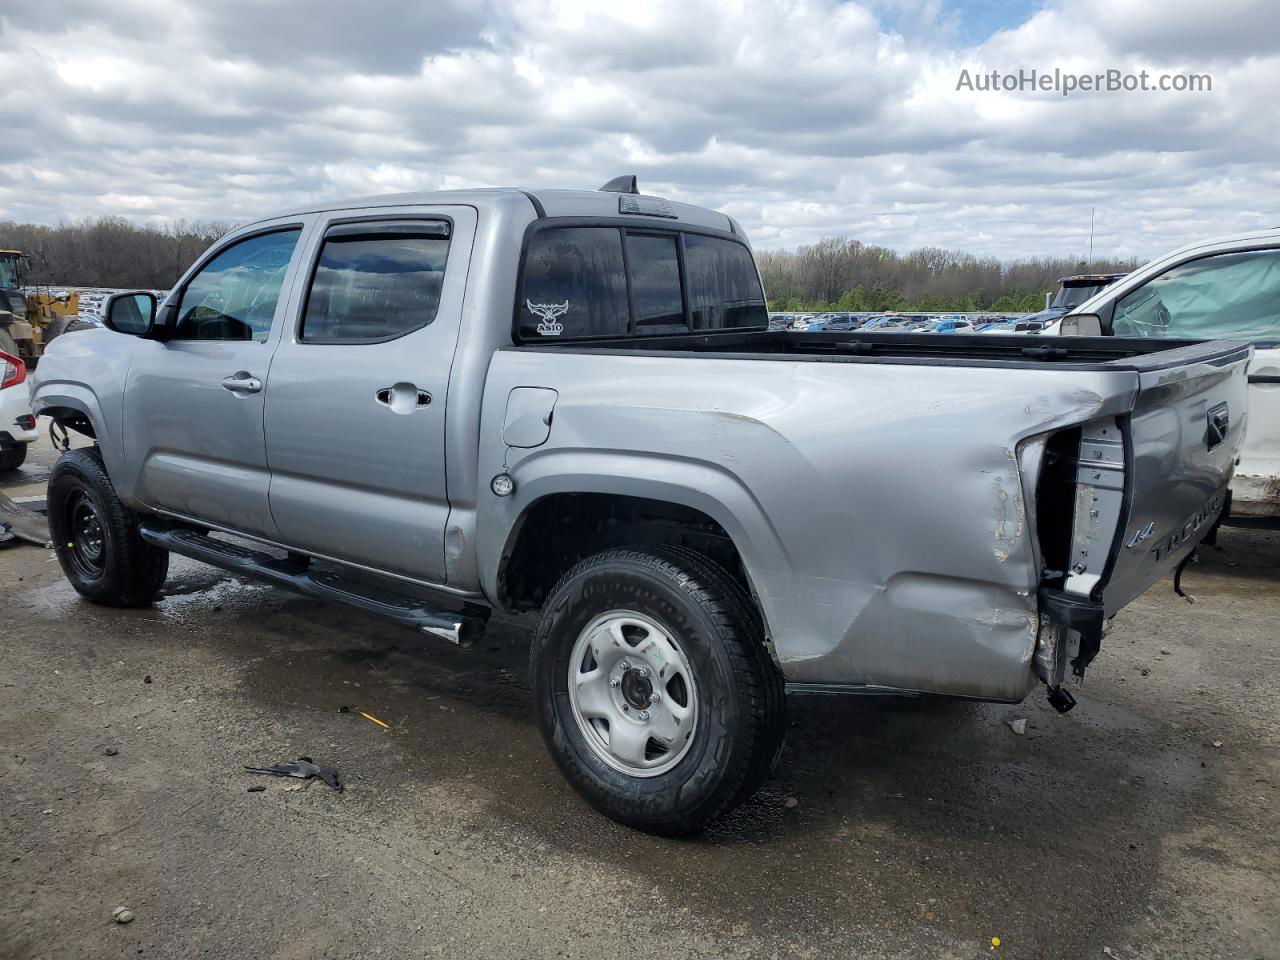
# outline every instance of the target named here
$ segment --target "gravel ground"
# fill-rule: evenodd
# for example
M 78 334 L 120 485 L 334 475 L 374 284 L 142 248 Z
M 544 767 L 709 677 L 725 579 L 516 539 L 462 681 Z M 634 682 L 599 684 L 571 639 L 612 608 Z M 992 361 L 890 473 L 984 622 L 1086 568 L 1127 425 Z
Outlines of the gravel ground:
M 1194 606 L 1160 584 L 1119 616 L 1072 714 L 1056 716 L 1038 693 L 1018 707 L 924 699 L 792 697 L 789 743 L 778 771 L 759 797 L 698 839 L 672 842 L 629 831 L 593 814 L 561 780 L 539 741 L 524 676 L 530 621 L 497 619 L 476 649 L 461 652 L 384 623 L 175 559 L 164 597 L 151 609 L 115 612 L 79 601 L 44 548 L 0 547 L 0 958 L 120 957 L 755 957 L 1280 958 L 1280 651 L 1273 632 L 1280 609 L 1280 534 L 1231 529 L 1185 578 Z M 340 768 L 347 791 L 254 776 L 241 769 L 306 755 Z M 26 469 L 0 479 L 10 496 L 39 495 L 53 453 L 43 441 Z M 120 905 L 135 913 L 127 926 L 111 920 Z M 1027 719 L 1023 737 L 1007 721 Z

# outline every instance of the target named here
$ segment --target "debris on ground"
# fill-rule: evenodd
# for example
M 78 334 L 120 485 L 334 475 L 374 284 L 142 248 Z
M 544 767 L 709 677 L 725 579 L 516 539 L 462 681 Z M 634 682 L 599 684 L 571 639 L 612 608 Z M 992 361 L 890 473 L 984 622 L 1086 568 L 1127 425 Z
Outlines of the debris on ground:
M 363 711 L 360 711 L 360 715 L 382 728 L 389 730 L 391 729 L 389 725 L 376 717 Z
M 255 784 L 257 785 L 252 785 L 247 788 L 247 792 L 264 792 L 266 788 L 265 786 L 260 784 Z
M 116 923 L 121 924 L 126 924 L 132 921 L 135 917 L 134 911 L 124 906 L 119 906 L 113 911 L 112 916 Z
M 16 503 L 0 491 L 0 544 L 15 541 L 19 539 L 47 548 L 52 546 L 49 537 L 48 524 L 46 518 L 27 509 Z
M 1018 735 L 1024 735 L 1026 731 L 1028 721 L 1024 718 L 1019 718 L 1007 722 L 1014 733 Z
M 314 778 L 320 779 L 335 790 L 340 792 L 344 789 L 339 780 L 337 768 L 319 766 L 309 757 L 301 757 L 295 761 L 262 768 L 244 767 L 249 772 L 282 777 L 291 777 L 307 780 Z
M 1161 648 L 1160 653 L 1166 656 L 1171 655 L 1172 651 L 1166 648 Z
M 112 746 L 108 746 L 103 749 L 103 755 L 108 756 L 114 756 L 118 755 L 118 748 Z
M 1223 745 L 1223 741 L 1219 740 L 1214 740 L 1211 745 L 1215 748 L 1221 748 Z
M 789 796 L 784 801 L 783 805 L 785 809 L 795 809 L 799 803 L 798 799 L 793 796 Z

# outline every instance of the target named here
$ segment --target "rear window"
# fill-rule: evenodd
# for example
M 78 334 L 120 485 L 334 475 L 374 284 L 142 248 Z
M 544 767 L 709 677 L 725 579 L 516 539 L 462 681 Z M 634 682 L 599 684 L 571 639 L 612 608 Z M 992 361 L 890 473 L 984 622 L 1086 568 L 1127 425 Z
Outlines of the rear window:
M 432 323 L 438 310 L 449 249 L 449 228 L 445 222 L 403 222 L 345 224 L 328 230 L 313 277 L 302 324 L 301 340 L 315 343 L 355 343 L 391 340 Z
M 519 338 L 526 341 L 642 336 L 744 327 L 768 328 L 767 308 L 751 254 L 743 244 L 725 239 L 684 232 L 664 232 L 608 226 L 548 228 L 535 232 L 528 243 L 517 314 Z

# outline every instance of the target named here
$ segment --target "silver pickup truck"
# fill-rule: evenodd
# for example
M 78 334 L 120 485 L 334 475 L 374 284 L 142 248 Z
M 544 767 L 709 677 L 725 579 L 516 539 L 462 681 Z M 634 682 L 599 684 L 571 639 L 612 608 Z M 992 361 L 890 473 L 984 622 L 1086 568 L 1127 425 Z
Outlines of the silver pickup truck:
M 161 304 L 149 293 L 118 295 L 106 307 L 106 328 L 56 340 L 34 376 L 35 409 L 98 442 L 63 454 L 49 481 L 49 514 L 60 562 L 73 587 L 92 602 L 120 606 L 147 604 L 159 594 L 171 552 L 391 618 L 434 636 L 465 643 L 491 609 L 541 612 L 531 652 L 532 702 L 549 749 L 570 783 L 604 814 L 646 831 L 690 832 L 750 796 L 769 774 L 783 744 L 785 692 L 916 692 L 1016 703 L 1041 683 L 1062 712 L 1075 702 L 1063 681 L 1081 675 L 1098 652 L 1106 619 L 1180 564 L 1217 523 L 1244 429 L 1248 344 L 1103 337 L 1034 342 L 1022 337 L 769 332 L 764 293 L 744 232 L 731 216 L 638 193 L 631 177 L 594 191 L 494 189 L 369 198 L 300 209 L 239 228 L 205 253 Z

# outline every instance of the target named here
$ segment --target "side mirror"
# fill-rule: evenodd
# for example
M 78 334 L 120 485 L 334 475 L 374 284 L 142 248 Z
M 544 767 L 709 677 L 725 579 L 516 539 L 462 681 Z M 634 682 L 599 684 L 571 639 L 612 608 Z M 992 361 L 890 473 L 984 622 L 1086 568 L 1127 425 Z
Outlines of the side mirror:
M 1060 322 L 1059 334 L 1063 336 L 1077 336 L 1098 337 L 1103 335 L 1100 317 L 1094 314 L 1067 315 Z
M 142 337 L 148 336 L 154 328 L 157 309 L 157 299 L 155 295 L 147 292 L 135 292 L 112 295 L 107 299 L 103 313 L 104 325 L 115 332 Z

